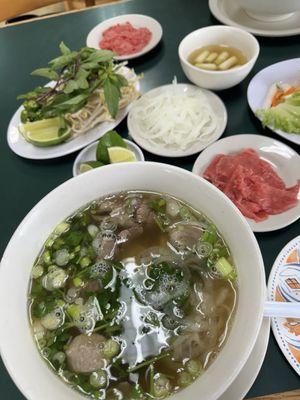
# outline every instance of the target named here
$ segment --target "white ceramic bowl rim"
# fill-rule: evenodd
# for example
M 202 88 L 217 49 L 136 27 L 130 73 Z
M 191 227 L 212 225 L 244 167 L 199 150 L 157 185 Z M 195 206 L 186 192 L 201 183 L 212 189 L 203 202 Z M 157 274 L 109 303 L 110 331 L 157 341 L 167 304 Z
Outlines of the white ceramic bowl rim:
M 226 75 L 234 73 L 244 69 L 245 68 L 250 65 L 254 58 L 255 60 L 259 53 L 259 44 L 256 38 L 250 33 L 242 29 L 235 27 L 220 25 L 212 25 L 214 26 L 209 26 L 194 30 L 187 35 L 183 38 L 179 45 L 178 52 L 180 59 L 194 71 L 199 71 L 199 69 L 189 62 L 182 54 L 182 49 L 184 45 L 189 39 L 193 35 L 201 31 L 210 30 L 219 30 L 217 29 L 223 30 L 234 31 L 238 33 L 241 33 L 248 37 L 249 41 L 251 40 L 255 45 L 255 52 L 251 58 L 244 64 L 234 68 L 227 70 L 223 71 L 219 71 L 201 70 L 201 72 L 213 75 L 217 74 L 218 75 Z
M 202 400 L 216 400 L 226 390 L 236 377 L 246 362 L 255 344 L 262 322 L 265 293 L 265 281 L 263 263 L 259 247 L 249 226 L 240 212 L 225 195 L 208 182 L 190 172 L 174 166 L 151 162 L 133 162 L 105 166 L 75 177 L 62 184 L 47 195 L 28 213 L 15 232 L 5 250 L 0 267 L 0 351 L 5 365 L 16 384 L 29 400 L 79 400 L 84 398 L 63 383 L 47 366 L 40 358 L 29 329 L 26 300 L 29 275 L 33 261 L 45 240 L 57 224 L 77 209 L 98 197 L 121 190 L 152 190 L 169 193 L 186 201 L 195 207 L 201 203 L 200 209 L 217 223 L 218 228 L 228 242 L 234 257 L 238 258 L 237 265 L 239 279 L 239 287 L 246 290 L 240 290 L 236 314 L 230 334 L 221 352 L 215 361 L 201 377 L 184 390 L 172 396 L 172 400 L 196 399 L 201 388 Z

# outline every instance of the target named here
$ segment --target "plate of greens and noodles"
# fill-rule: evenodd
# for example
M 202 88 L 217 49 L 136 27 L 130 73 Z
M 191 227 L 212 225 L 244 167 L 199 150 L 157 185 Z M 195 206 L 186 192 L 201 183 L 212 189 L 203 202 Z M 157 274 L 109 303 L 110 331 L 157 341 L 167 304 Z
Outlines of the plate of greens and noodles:
M 132 103 L 139 95 L 139 79 L 132 69 L 127 68 L 124 63 L 115 63 L 113 51 L 99 50 L 84 47 L 78 51 L 72 51 L 62 42 L 59 47 L 61 55 L 49 62 L 47 67 L 34 70 L 31 75 L 47 78 L 48 82 L 45 86 L 39 86 L 24 94 L 19 95 L 18 99 L 23 102 L 13 116 L 8 127 L 7 138 L 8 144 L 12 151 L 25 158 L 36 159 L 47 159 L 60 157 L 78 150 L 98 139 L 106 132 L 119 124 L 126 116 Z
M 300 145 L 300 76 L 299 72 L 300 68 L 300 58 L 296 58 L 276 63 L 262 70 L 254 76 L 249 85 L 247 94 L 249 106 L 254 113 L 261 121 L 264 127 L 267 127 L 277 134 L 294 143 Z

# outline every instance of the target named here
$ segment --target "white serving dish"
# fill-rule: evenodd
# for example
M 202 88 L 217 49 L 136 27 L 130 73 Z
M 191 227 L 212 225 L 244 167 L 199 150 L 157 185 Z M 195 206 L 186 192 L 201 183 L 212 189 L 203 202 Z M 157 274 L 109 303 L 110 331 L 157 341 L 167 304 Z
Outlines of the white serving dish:
M 282 61 L 271 65 L 258 72 L 252 79 L 249 84 L 247 92 L 247 101 L 254 115 L 259 108 L 262 108 L 270 87 L 274 83 L 279 82 L 299 85 L 300 57 L 288 60 Z M 296 144 L 300 145 L 300 134 L 287 133 L 279 129 L 274 129 L 271 127 L 267 127 L 280 136 Z
M 141 56 L 147 53 L 155 47 L 160 41 L 162 37 L 163 32 L 162 27 L 158 21 L 151 17 L 145 15 L 137 14 L 127 14 L 123 15 L 120 15 L 106 20 L 100 23 L 91 30 L 88 35 L 86 41 L 87 46 L 100 50 L 99 43 L 101 41 L 103 32 L 107 29 L 114 25 L 123 23 L 130 22 L 134 28 L 139 28 L 143 27 L 147 28 L 151 31 L 152 35 L 150 42 L 139 52 L 133 54 L 120 56 L 116 56 L 115 59 L 120 60 L 118 61 L 133 59 Z
M 96 151 L 98 143 L 98 141 L 91 144 L 82 150 L 77 156 L 74 162 L 72 171 L 74 177 L 78 175 L 80 175 L 80 165 L 88 161 L 95 161 L 96 159 Z M 145 161 L 144 156 L 142 150 L 133 142 L 129 140 L 125 139 L 123 139 L 126 143 L 129 150 L 131 150 L 135 154 L 137 161 Z
M 227 137 L 220 140 L 210 146 L 201 153 L 196 160 L 193 167 L 193 171 L 197 176 L 202 176 L 205 170 L 212 160 L 218 154 L 226 154 L 235 153 L 243 149 L 250 148 L 254 149 L 258 154 L 260 158 L 268 162 L 288 187 L 295 185 L 300 177 L 300 156 L 294 150 L 283 143 L 274 139 L 265 136 L 252 134 L 240 134 Z M 248 223 L 254 232 L 269 232 L 283 228 L 291 224 L 300 218 L 300 200 L 296 206 L 282 213 L 275 215 L 270 215 L 265 221 L 257 222 L 247 218 Z M 298 196 L 300 199 L 300 191 Z
M 183 70 L 187 78 L 196 85 L 203 88 L 214 90 L 220 90 L 232 87 L 239 83 L 248 75 L 255 63 L 259 53 L 259 44 L 255 37 L 251 34 L 241 29 L 227 26 L 218 25 L 201 28 L 196 30 L 184 37 L 179 46 L 178 51 L 180 62 Z M 224 71 L 211 71 L 198 68 L 193 65 L 187 60 L 190 54 L 195 50 L 204 46 L 213 45 L 225 45 L 234 47 L 243 52 L 248 61 L 243 65 Z
M 24 106 L 20 106 L 16 111 L 10 120 L 7 132 L 7 141 L 10 148 L 14 153 L 22 157 L 30 159 L 36 159 L 40 160 L 61 157 L 79 150 L 103 136 L 106 132 L 115 128 L 127 115 L 132 103 L 125 107 L 119 110 L 115 120 L 102 122 L 100 123 L 83 134 L 77 136 L 57 145 L 46 147 L 38 147 L 26 141 L 20 133 L 18 128 L 21 121 L 20 116 Z M 135 76 L 134 71 L 124 66 L 122 70 L 125 77 L 128 78 Z M 140 82 L 137 81 L 135 90 L 140 91 Z
M 217 118 L 217 122 L 216 127 L 210 139 L 206 142 L 197 141 L 184 150 L 168 148 L 168 147 L 161 144 L 155 144 L 149 141 L 140 134 L 140 130 L 133 117 L 133 112 L 128 114 L 127 122 L 129 134 L 139 146 L 153 154 L 168 157 L 182 157 L 196 154 L 212 143 L 220 138 L 226 128 L 227 122 L 227 111 L 225 105 L 218 95 L 212 92 L 204 89 L 202 89 L 190 84 L 178 83 L 180 84 L 176 84 L 176 93 L 190 93 L 195 94 L 199 93 L 205 95 L 208 102 Z M 132 106 L 132 111 L 134 110 L 134 107 L 143 105 L 144 100 L 154 97 L 163 92 L 167 92 L 173 87 L 173 83 L 169 85 L 163 85 L 151 90 L 135 101 Z
M 201 394 L 201 400 L 216 400 L 222 395 L 235 379 L 247 361 L 258 337 L 262 322 L 265 293 L 265 277 L 262 257 L 256 240 L 248 224 L 236 207 L 220 191 L 204 180 L 185 170 L 165 164 L 145 162 L 115 164 L 96 169 L 71 179 L 53 190 L 35 206 L 25 218 L 15 232 L 6 249 L 2 259 L 0 271 L 0 349 L 2 358 L 11 376 L 21 391 L 28 400 L 83 400 L 85 397 L 71 389 L 54 374 L 40 356 L 30 331 L 27 309 L 27 298 L 29 278 L 33 263 L 44 242 L 57 224 L 82 206 L 98 197 L 123 190 L 152 190 L 171 194 L 184 200 L 203 212 L 214 221 L 230 247 L 237 268 L 239 292 L 236 313 L 229 337 L 217 358 L 205 373 L 190 386 L 170 398 L 174 400 L 197 400 Z

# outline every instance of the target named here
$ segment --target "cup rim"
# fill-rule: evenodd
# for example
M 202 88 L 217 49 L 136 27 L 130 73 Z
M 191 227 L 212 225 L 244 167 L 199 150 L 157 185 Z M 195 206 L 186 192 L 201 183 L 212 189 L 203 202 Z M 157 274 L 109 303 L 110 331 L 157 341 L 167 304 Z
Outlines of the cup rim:
M 178 47 L 178 54 L 180 61 L 193 70 L 211 75 L 226 75 L 233 74 L 242 70 L 248 67 L 255 62 L 258 57 L 260 50 L 260 46 L 258 41 L 255 36 L 245 30 L 235 27 L 219 25 L 211 25 L 213 26 L 208 26 L 197 29 L 191 32 L 184 37 L 181 41 Z M 220 30 L 235 31 L 244 34 L 250 40 L 254 43 L 255 46 L 254 55 L 244 64 L 235 68 L 223 71 L 217 71 L 203 70 L 198 68 L 193 65 L 182 55 L 183 47 L 185 43 L 189 38 L 195 34 L 200 31 L 206 31 L 208 30 Z

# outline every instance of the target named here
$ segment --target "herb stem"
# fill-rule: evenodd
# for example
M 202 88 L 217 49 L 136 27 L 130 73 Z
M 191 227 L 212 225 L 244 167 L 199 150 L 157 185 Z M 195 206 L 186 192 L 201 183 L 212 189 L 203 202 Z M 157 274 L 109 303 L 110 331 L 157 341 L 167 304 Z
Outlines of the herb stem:
M 95 328 L 93 331 L 94 332 L 101 331 L 99 330 L 105 329 L 105 328 L 110 326 L 110 323 L 106 323 L 106 324 L 101 325 Z
M 149 360 L 143 362 L 136 366 L 128 368 L 128 372 L 131 373 L 136 371 L 144 367 L 156 362 L 157 361 L 165 357 L 169 356 L 169 353 L 167 352 L 160 355 L 154 357 Z

